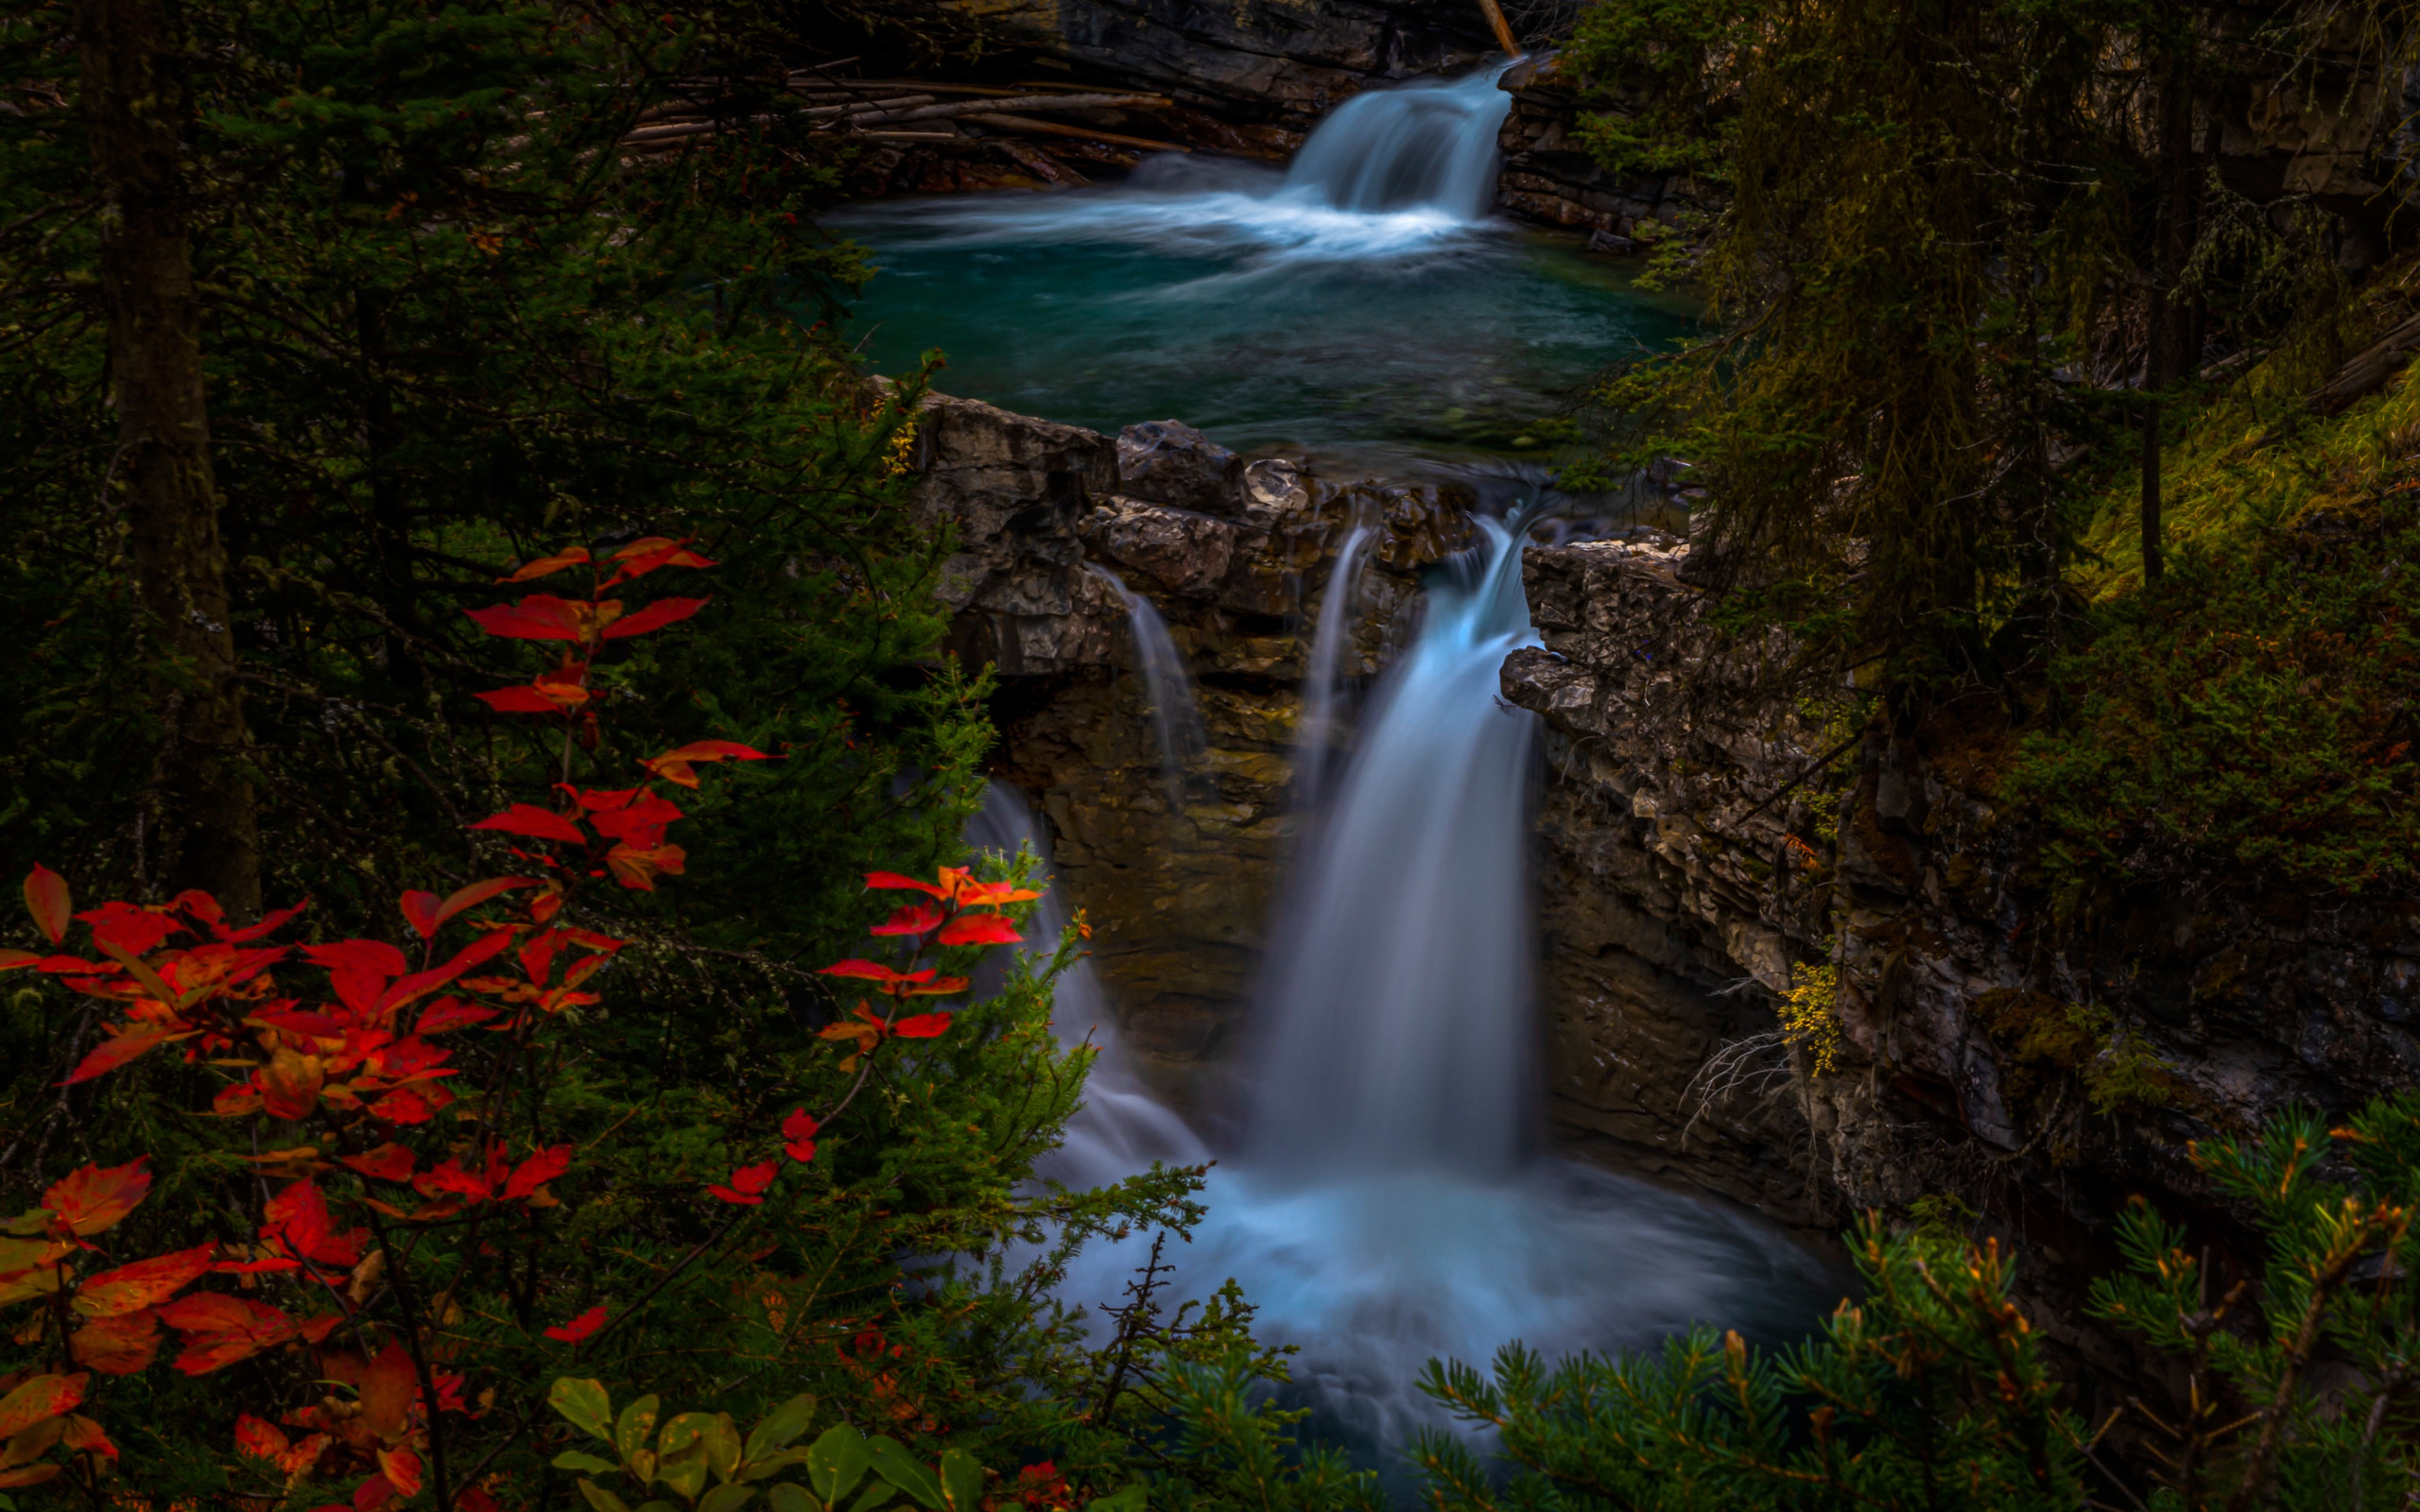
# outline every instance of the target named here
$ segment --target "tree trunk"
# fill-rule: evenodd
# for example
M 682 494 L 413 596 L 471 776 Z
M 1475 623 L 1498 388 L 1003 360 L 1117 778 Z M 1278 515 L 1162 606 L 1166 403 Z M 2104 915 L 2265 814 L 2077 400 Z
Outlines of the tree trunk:
M 2148 324 L 2141 463 L 2141 554 L 2145 585 L 2157 583 L 2164 570 L 2162 504 L 2162 389 L 2193 369 L 2198 353 L 2184 350 L 2195 301 L 2181 285 L 2194 246 L 2197 215 L 2193 154 L 2191 83 L 2194 40 L 2189 32 L 2170 41 L 2166 77 L 2160 91 L 2163 203 L 2159 214 L 2156 280 Z
M 128 515 L 130 546 L 140 603 L 160 654 L 155 697 L 163 742 L 153 802 L 161 823 L 158 875 L 171 891 L 193 885 L 211 892 L 237 919 L 257 914 L 261 896 L 255 797 L 245 769 L 246 730 L 237 676 L 201 372 L 199 309 L 181 156 L 180 126 L 186 111 L 182 60 L 164 0 L 77 0 L 83 104 L 104 204 L 99 274 L 108 314 L 112 387 L 120 430 L 109 477 Z

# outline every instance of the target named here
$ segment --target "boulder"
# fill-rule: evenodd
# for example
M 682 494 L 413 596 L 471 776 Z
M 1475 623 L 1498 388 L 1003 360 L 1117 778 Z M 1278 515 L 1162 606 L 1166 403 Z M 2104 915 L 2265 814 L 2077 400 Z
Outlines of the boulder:
M 1153 583 L 1170 593 L 1186 597 L 1208 597 L 1218 591 L 1235 558 L 1239 532 L 1230 522 L 1188 510 L 1166 507 L 1132 498 L 1112 497 L 1092 512 L 1078 528 L 1093 555 L 1148 576 Z
M 1244 507 L 1243 463 L 1236 455 L 1188 425 L 1173 421 L 1138 422 L 1122 430 L 1115 444 L 1119 491 L 1133 497 L 1184 509 L 1231 517 L 1241 513 Z

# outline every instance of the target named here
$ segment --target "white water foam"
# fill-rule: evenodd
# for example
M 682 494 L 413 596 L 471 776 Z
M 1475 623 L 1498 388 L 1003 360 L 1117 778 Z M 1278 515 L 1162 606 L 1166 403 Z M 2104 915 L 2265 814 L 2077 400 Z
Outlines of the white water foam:
M 1494 195 L 1497 133 L 1510 103 L 1493 69 L 1451 82 L 1427 81 L 1364 92 L 1320 124 L 1286 173 L 1232 160 L 1190 160 L 1171 154 L 1149 160 L 1119 187 L 1022 196 L 961 197 L 860 212 L 855 220 L 915 232 L 926 248 L 978 247 L 988 244 L 1106 243 L 1138 246 L 1179 258 L 1247 259 L 1247 272 L 1305 262 L 1360 262 L 1432 255 L 1476 236 L 1487 224 Z

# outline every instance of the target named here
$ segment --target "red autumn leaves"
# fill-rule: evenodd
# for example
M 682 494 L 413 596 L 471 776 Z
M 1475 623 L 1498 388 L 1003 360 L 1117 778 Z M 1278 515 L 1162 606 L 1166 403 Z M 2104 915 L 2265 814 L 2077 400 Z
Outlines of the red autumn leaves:
M 64 1470 L 51 1450 L 116 1459 L 102 1425 L 79 1413 L 94 1380 L 137 1374 L 165 1360 L 188 1375 L 211 1374 L 275 1349 L 308 1355 L 313 1376 L 353 1392 L 268 1419 L 241 1416 L 234 1448 L 287 1482 L 356 1476 L 353 1512 L 370 1512 L 420 1494 L 434 1413 L 464 1413 L 462 1375 L 437 1375 L 426 1403 L 406 1340 L 435 1346 L 443 1327 L 400 1300 L 415 1255 L 458 1220 L 471 1235 L 499 1208 L 533 1227 L 573 1162 L 574 1145 L 495 1138 L 498 1089 L 459 1071 L 456 1049 L 492 1034 L 515 1075 L 534 1075 L 540 1034 L 562 1009 L 598 1002 L 584 987 L 626 943 L 561 918 L 584 879 L 607 875 L 638 891 L 686 865 L 667 828 L 683 817 L 669 790 L 699 787 L 700 765 L 767 757 L 734 741 L 703 739 L 638 763 L 648 780 L 619 791 L 558 784 L 552 802 L 517 802 L 470 827 L 532 843 L 521 873 L 400 896 L 404 946 L 366 937 L 306 945 L 270 943 L 303 909 L 300 904 L 234 929 L 213 899 L 196 891 L 149 906 L 115 901 L 78 914 L 65 879 L 38 866 L 24 883 L 27 911 L 50 951 L 0 950 L 0 971 L 23 968 L 105 1005 L 111 1020 L 65 1081 L 86 1083 L 168 1046 L 199 1074 L 223 1076 L 208 1111 L 268 1130 L 307 1121 L 318 1143 L 233 1156 L 271 1180 L 229 1185 L 260 1194 L 260 1220 L 251 1242 L 214 1241 L 112 1266 L 95 1243 L 139 1207 L 153 1184 L 147 1160 L 78 1169 L 45 1191 L 43 1207 L 0 1223 L 0 1304 L 41 1301 L 60 1319 L 48 1373 L 0 1379 L 0 1487 L 36 1485 Z M 481 696 L 492 709 L 560 719 L 566 775 L 574 741 L 594 748 L 599 647 L 691 616 L 706 599 L 666 599 L 630 613 L 605 592 L 665 566 L 711 566 L 680 542 L 652 538 L 613 553 L 614 570 L 582 600 L 536 595 L 471 617 L 504 637 L 564 643 L 564 660 L 526 686 Z M 893 1011 L 878 1015 L 865 1003 L 823 1038 L 852 1041 L 844 1072 L 887 1040 L 938 1039 L 951 1027 L 949 1012 L 902 1013 L 909 999 L 962 993 L 969 982 L 920 963 L 924 952 L 1020 942 L 1002 907 L 1039 894 L 943 868 L 935 883 L 875 872 L 869 886 L 924 893 L 873 932 L 906 948 L 901 965 L 841 961 L 827 973 L 870 984 Z M 778 1150 L 705 1188 L 736 1220 L 769 1198 L 783 1171 L 814 1160 L 823 1123 L 800 1106 L 781 1120 Z M 602 1303 L 542 1331 L 547 1340 L 579 1348 L 610 1330 Z M 579 549 L 527 564 L 508 580 L 521 582 L 596 560 Z M 494 1505 L 477 1486 L 453 1486 L 455 1505 L 473 1512 Z M 89 928 L 88 955 L 66 949 L 76 922 Z M 419 1226 L 400 1244 L 385 1221 Z
M 522 582 L 583 565 L 592 567 L 595 584 L 586 601 L 535 594 L 511 605 L 465 611 L 485 632 L 506 638 L 571 643 L 561 663 L 527 684 L 476 695 L 496 713 L 535 714 L 566 720 L 567 735 L 593 748 L 597 737 L 594 659 L 604 643 L 643 634 L 691 616 L 708 601 L 704 598 L 666 598 L 631 614 L 605 594 L 612 588 L 668 566 L 703 568 L 715 565 L 678 541 L 652 537 L 630 543 L 600 563 L 584 547 L 531 561 L 499 582 Z M 612 791 L 580 788 L 559 783 L 563 801 L 557 809 L 521 801 L 469 827 L 576 849 L 577 854 L 539 853 L 528 858 L 548 868 L 611 875 L 626 888 L 652 891 L 658 877 L 685 871 L 686 851 L 665 839 L 668 826 L 684 816 L 679 806 L 643 787 Z M 767 754 L 735 741 L 705 739 L 639 762 L 657 780 L 694 789 L 699 785 L 694 767 L 701 764 L 769 759 Z M 619 564 L 608 577 L 607 562 Z
M 1035 900 L 1041 894 L 1010 882 L 979 882 L 969 869 L 944 867 L 932 883 L 892 872 L 869 872 L 865 880 L 870 890 L 922 891 L 936 902 L 903 906 L 869 933 L 878 936 L 905 938 L 910 954 L 905 970 L 856 957 L 821 969 L 821 974 L 873 983 L 874 989 L 902 1005 L 911 997 L 955 995 L 970 985 L 965 977 L 942 976 L 938 968 L 915 968 L 927 945 L 948 948 L 1022 943 L 1012 921 L 997 911 L 1009 903 Z M 934 1038 L 948 1030 L 952 1015 L 942 1012 L 902 1016 L 876 1014 L 868 1003 L 860 1001 L 852 1017 L 822 1029 L 821 1038 L 853 1041 L 856 1049 L 841 1062 L 843 1070 L 854 1069 L 857 1059 L 888 1038 Z

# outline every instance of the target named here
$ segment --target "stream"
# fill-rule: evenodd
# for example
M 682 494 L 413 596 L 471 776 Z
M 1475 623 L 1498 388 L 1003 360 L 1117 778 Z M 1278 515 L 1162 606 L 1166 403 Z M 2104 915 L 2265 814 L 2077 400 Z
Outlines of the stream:
M 1424 464 L 1544 461 L 1548 442 L 1532 429 L 1568 407 L 1576 389 L 1604 367 L 1664 348 L 1690 325 L 1685 302 L 1634 288 L 1634 266 L 1585 255 L 1573 236 L 1523 229 L 1484 214 L 1493 197 L 1495 131 L 1508 99 L 1486 74 L 1451 84 L 1372 92 L 1350 101 L 1316 131 L 1290 169 L 1201 156 L 1150 158 L 1121 185 L 1046 193 L 961 196 L 865 206 L 831 218 L 830 227 L 868 246 L 877 268 L 851 325 L 879 371 L 899 372 L 937 347 L 947 356 L 941 390 L 1112 433 L 1139 420 L 1179 418 L 1241 453 L 1299 448 L 1325 471 L 1366 469 L 1402 476 Z
M 1558 1157 L 1544 1143 L 1530 830 L 1537 719 L 1498 698 L 1496 670 L 1512 648 L 1536 643 L 1518 567 L 1532 506 L 1478 521 L 1479 544 L 1430 575 L 1417 635 L 1370 690 L 1341 765 L 1296 793 L 1316 805 L 1278 907 L 1238 1082 L 1249 1091 L 1231 1125 L 1197 1129 L 1151 1094 L 1122 1050 L 1111 1007 L 1087 968 L 1063 978 L 1054 1022 L 1064 1042 L 1100 1046 L 1086 1100 L 1044 1174 L 1075 1186 L 1115 1179 L 1156 1160 L 1215 1164 L 1203 1195 L 1210 1214 L 1176 1257 L 1178 1294 L 1200 1297 L 1234 1276 L 1258 1308 L 1263 1338 L 1298 1347 L 1285 1398 L 1403 1490 L 1402 1449 L 1415 1431 L 1447 1424 L 1415 1386 L 1426 1361 L 1446 1355 L 1478 1365 L 1514 1340 L 1548 1354 L 1648 1347 L 1700 1321 L 1774 1340 L 1803 1334 L 1841 1294 L 1840 1276 L 1786 1236 L 1748 1215 Z M 1479 468 L 1536 482 L 1534 426 L 1564 407 L 1592 372 L 1685 330 L 1687 312 L 1634 291 L 1623 271 L 1490 216 L 1502 95 L 1492 76 L 1364 93 L 1322 125 L 1287 173 L 1230 163 L 1150 162 L 1121 187 L 873 206 L 834 221 L 879 263 L 856 326 L 879 365 L 895 369 L 932 346 L 949 353 L 943 390 L 1110 431 L 1141 419 L 1181 418 L 1238 451 L 1288 447 L 1393 470 Z M 1122 585 L 1172 782 L 1193 706 L 1185 670 L 1149 603 Z M 1150 1238 L 1139 1235 L 1080 1256 L 1061 1293 L 1077 1303 L 1116 1300 Z M 1048 844 L 1019 795 L 998 786 L 968 838 L 985 849 Z M 1340 612 L 1320 617 L 1307 718 L 1344 721 L 1332 686 Z M 1033 934 L 1056 939 L 1055 898 Z

